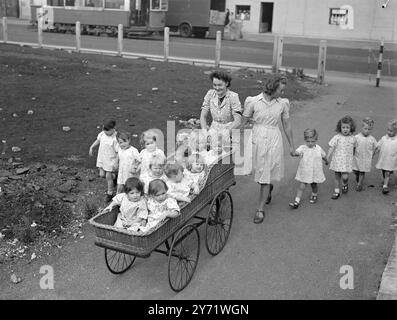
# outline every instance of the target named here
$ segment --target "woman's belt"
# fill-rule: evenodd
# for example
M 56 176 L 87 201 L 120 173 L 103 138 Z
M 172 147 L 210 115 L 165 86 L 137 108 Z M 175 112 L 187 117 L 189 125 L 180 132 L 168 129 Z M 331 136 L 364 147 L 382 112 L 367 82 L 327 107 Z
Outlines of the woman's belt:
M 213 119 L 213 121 L 221 124 L 227 124 L 232 122 L 234 121 L 228 121 L 220 119 L 219 120 L 217 119 Z
M 279 127 L 278 126 L 266 125 L 268 124 L 255 123 L 254 126 L 256 126 L 268 129 L 279 129 Z

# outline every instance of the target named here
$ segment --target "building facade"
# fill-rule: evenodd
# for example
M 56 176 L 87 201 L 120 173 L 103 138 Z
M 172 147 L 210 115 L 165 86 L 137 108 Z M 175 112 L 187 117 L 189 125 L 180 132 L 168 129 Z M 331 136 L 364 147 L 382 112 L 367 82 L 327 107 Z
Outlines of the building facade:
M 251 0 L 226 0 L 226 6 L 237 20 L 241 21 L 243 26 L 242 33 L 262 33 L 269 32 L 282 35 L 314 37 L 321 37 L 341 39 L 379 40 L 383 38 L 387 41 L 397 42 L 397 0 L 275 0 L 271 1 Z

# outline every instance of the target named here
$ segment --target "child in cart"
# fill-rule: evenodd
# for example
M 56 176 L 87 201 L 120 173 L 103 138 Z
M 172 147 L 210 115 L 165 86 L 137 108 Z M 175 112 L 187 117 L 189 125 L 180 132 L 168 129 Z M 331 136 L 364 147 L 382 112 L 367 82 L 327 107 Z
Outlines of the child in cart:
M 116 195 L 112 200 L 108 207 L 105 208 L 104 211 L 111 211 L 114 206 L 120 206 L 120 211 L 114 226 L 125 229 L 134 231 L 138 231 L 141 227 L 145 227 L 148 216 L 148 211 L 146 199 L 144 197 L 144 185 L 137 177 L 131 177 L 126 180 L 124 186 L 124 192 Z
M 205 167 L 206 169 L 205 159 L 199 154 L 193 154 L 191 155 L 190 155 L 187 161 L 187 165 L 185 170 L 184 171 L 184 176 L 189 180 L 193 181 L 194 185 L 201 189 L 200 187 L 202 182 L 203 182 L 205 175 Z
M 170 196 L 178 201 L 187 202 L 191 202 L 190 194 L 198 194 L 200 190 L 199 189 L 198 184 L 196 184 L 191 180 L 184 176 L 184 169 L 182 165 L 178 163 L 167 163 L 165 167 L 165 174 L 167 178 L 166 182 L 168 187 L 168 193 Z
M 144 191 L 146 195 L 148 192 L 149 183 L 153 180 L 158 179 L 166 180 L 166 177 L 164 173 L 164 166 L 166 161 L 165 157 L 160 154 L 157 154 L 152 156 L 149 162 L 149 170 L 147 171 L 141 172 L 140 179 L 144 184 Z
M 169 196 L 167 184 L 163 180 L 159 179 L 155 179 L 149 183 L 148 194 L 148 201 L 147 201 L 149 213 L 146 225 L 139 228 L 143 233 L 149 233 L 154 230 L 157 225 L 163 221 L 168 218 L 174 218 L 180 215 L 180 208 L 176 200 Z

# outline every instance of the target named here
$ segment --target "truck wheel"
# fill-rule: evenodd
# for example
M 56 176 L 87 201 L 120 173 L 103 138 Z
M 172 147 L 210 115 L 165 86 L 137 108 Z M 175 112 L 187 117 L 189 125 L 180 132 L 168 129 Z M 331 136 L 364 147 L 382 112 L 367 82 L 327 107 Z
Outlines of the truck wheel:
M 187 37 L 191 37 L 192 33 L 192 29 L 190 25 L 186 23 L 184 23 L 179 26 L 180 36 L 181 34 L 181 36 L 186 38 Z

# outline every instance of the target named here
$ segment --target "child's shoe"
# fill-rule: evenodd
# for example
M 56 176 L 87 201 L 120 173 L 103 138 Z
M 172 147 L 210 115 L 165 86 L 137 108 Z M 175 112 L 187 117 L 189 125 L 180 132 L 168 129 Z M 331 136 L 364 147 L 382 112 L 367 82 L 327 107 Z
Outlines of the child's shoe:
M 299 202 L 295 200 L 295 201 L 289 203 L 289 205 L 292 209 L 296 209 L 298 208 L 300 204 Z
M 309 201 L 312 205 L 313 204 L 317 202 L 317 195 L 311 195 Z
M 386 188 L 385 185 L 382 189 L 382 193 L 384 194 L 388 194 L 389 193 L 389 189 L 386 185 Z
M 356 187 L 356 191 L 361 192 L 363 189 L 362 185 L 357 185 Z
M 340 197 L 340 193 L 338 192 L 334 192 L 331 197 L 331 199 L 335 199 L 334 200 L 339 198 Z
M 348 184 L 346 184 L 342 186 L 342 193 L 347 193 L 348 191 Z

